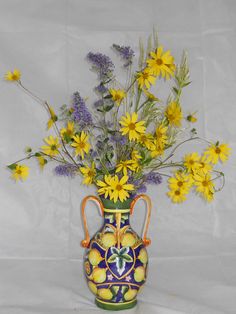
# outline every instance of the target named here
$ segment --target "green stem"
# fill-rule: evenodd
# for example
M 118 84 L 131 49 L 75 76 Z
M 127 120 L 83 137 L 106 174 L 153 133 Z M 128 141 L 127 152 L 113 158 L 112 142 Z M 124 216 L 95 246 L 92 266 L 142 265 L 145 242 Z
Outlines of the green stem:
M 50 116 L 51 118 L 50 109 L 50 108 L 47 102 L 39 97 L 33 93 L 22 84 L 20 80 L 18 83 L 18 87 L 19 86 L 29 95 L 42 105 L 43 105 Z M 63 147 L 65 151 L 64 153 L 70 158 L 73 163 L 77 166 L 77 164 L 73 157 L 72 156 L 67 149 L 65 145 L 65 143 L 62 137 L 55 121 L 54 120 L 53 126 L 55 131 L 59 137 L 63 146 Z
M 34 155 L 36 154 L 31 154 L 26 157 L 20 159 L 12 163 L 11 166 L 13 164 L 17 164 L 25 160 L 29 159 L 36 156 Z
M 140 89 L 138 89 L 138 93 L 135 106 L 135 112 L 139 111 L 138 110 L 138 107 L 142 92 L 142 90 Z
M 162 169 L 172 167 L 184 167 L 183 163 L 179 163 L 175 162 L 177 163 L 164 164 L 154 165 L 154 167 L 152 166 L 146 167 L 146 169 L 152 169 L 153 172 L 155 169 Z
M 200 139 L 199 137 L 192 137 L 194 138 L 190 138 L 186 140 L 185 140 L 177 145 L 171 152 L 161 163 L 162 164 L 164 163 L 172 157 L 173 157 L 173 156 L 175 152 L 181 145 L 185 143 L 193 140 Z
M 141 104 L 139 108 L 138 107 L 137 112 L 146 104 L 150 101 L 148 100 L 147 100 L 142 104 Z

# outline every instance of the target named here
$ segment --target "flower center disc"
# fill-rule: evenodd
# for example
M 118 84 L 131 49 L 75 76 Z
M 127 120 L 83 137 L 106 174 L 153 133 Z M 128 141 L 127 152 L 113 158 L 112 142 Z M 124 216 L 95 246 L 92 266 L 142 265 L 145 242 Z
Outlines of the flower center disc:
M 135 123 L 130 123 L 129 125 L 129 129 L 132 130 L 136 129 L 135 128 Z
M 116 190 L 121 191 L 122 189 L 122 187 L 119 183 L 116 187 Z
M 159 66 L 163 64 L 163 63 L 162 59 L 157 59 L 156 62 L 158 66 L 159 64 Z

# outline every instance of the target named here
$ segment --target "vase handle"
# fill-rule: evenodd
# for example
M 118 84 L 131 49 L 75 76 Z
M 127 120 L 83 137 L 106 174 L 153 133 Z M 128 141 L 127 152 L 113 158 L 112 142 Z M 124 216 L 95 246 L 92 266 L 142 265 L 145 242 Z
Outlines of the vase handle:
M 134 207 L 138 200 L 142 199 L 146 202 L 147 206 L 147 211 L 145 224 L 144 226 L 142 238 L 145 246 L 147 246 L 151 244 L 151 239 L 149 238 L 147 238 L 147 234 L 148 228 L 150 221 L 151 211 L 152 205 L 150 197 L 144 194 L 139 194 L 141 195 L 136 196 L 132 202 L 131 203 L 130 209 L 130 213 L 132 216 L 134 209 Z
M 104 215 L 104 210 L 102 202 L 96 197 L 94 196 L 88 196 L 83 199 L 81 207 L 81 211 L 83 222 L 85 233 L 85 239 L 81 241 L 81 246 L 85 248 L 88 248 L 90 243 L 90 237 L 88 229 L 87 220 L 85 213 L 85 208 L 88 200 L 89 202 L 89 200 L 93 201 L 99 205 L 100 212 L 103 217 Z

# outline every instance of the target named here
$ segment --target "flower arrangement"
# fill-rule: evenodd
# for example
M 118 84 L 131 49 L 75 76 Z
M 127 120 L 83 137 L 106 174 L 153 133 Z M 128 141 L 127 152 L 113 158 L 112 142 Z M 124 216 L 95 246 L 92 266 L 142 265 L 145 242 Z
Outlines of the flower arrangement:
M 114 202 L 122 202 L 139 193 L 145 192 L 148 184 L 160 184 L 166 176 L 169 189 L 167 194 L 173 202 L 179 203 L 184 201 L 190 190 L 194 190 L 207 201 L 211 201 L 214 197 L 215 192 L 221 190 L 224 184 L 224 173 L 215 168 L 218 163 L 226 161 L 230 153 L 230 149 L 226 143 L 212 142 L 200 138 L 192 124 L 197 121 L 196 113 L 188 114 L 184 113 L 181 102 L 181 96 L 184 88 L 190 85 L 189 68 L 185 52 L 178 66 L 169 50 L 165 50 L 159 43 L 155 32 L 149 38 L 145 49 L 141 40 L 137 69 L 133 71 L 135 54 L 131 48 L 114 44 L 111 49 L 121 57 L 126 75 L 126 84 L 118 82 L 115 75 L 115 67 L 110 57 L 100 53 L 88 52 L 87 59 L 93 71 L 97 73 L 99 82 L 94 90 L 98 98 L 93 105 L 88 107 L 85 98 L 78 92 L 74 92 L 71 104 L 62 106 L 57 114 L 52 106 L 35 95 L 22 83 L 20 70 L 6 72 L 5 79 L 15 83 L 19 87 L 43 105 L 49 116 L 47 127 L 50 133 L 44 140 L 44 145 L 39 149 L 35 151 L 31 148 L 26 148 L 26 156 L 20 160 L 8 166 L 12 173 L 12 178 L 17 181 L 26 179 L 30 169 L 21 162 L 35 157 L 42 169 L 49 162 L 54 162 L 58 164 L 55 168 L 56 175 L 73 177 L 78 175 L 82 177 L 84 186 L 94 184 L 100 197 L 108 199 Z M 174 160 L 175 154 L 179 147 L 191 141 L 203 141 L 207 144 L 205 150 L 200 154 L 195 151 L 185 155 L 179 160 Z M 153 90 L 162 79 L 170 86 L 169 94 L 166 100 L 160 99 Z M 221 180 L 221 185 L 216 187 L 216 179 Z

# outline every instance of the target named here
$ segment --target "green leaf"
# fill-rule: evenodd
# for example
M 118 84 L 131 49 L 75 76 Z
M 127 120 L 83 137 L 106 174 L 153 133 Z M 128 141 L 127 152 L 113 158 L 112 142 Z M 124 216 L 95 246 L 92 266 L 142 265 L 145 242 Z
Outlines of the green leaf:
M 26 147 L 25 149 L 25 153 L 28 154 L 32 152 L 32 148 L 30 147 Z
M 113 97 L 110 95 L 111 94 L 107 95 L 103 98 L 106 99 L 111 99 Z
M 117 254 L 118 255 L 119 254 L 119 250 L 117 248 L 113 247 L 111 249 L 111 253 L 113 254 Z
M 123 254 L 125 255 L 122 255 L 122 258 L 127 262 L 133 262 L 133 258 L 127 254 Z
M 112 294 L 115 295 L 116 295 L 119 289 L 119 286 L 112 286 L 111 289 Z
M 43 155 L 42 154 L 38 152 L 36 152 L 35 155 L 35 157 L 39 157 Z
M 17 164 L 15 163 L 12 164 L 7 166 L 10 170 L 12 170 L 16 169 Z
M 104 106 L 104 111 L 107 112 L 109 112 L 114 106 L 114 104 L 110 105 L 109 105 L 105 107 Z
M 120 275 L 124 272 L 126 263 L 124 259 L 122 257 L 118 257 L 116 260 L 116 265 L 118 272 Z
M 191 80 L 190 82 L 187 82 L 183 84 L 183 87 L 185 87 L 191 84 Z
M 59 119 L 58 118 L 55 114 L 55 116 L 51 116 L 52 121 L 55 122 Z
M 97 108 L 98 113 L 99 112 L 102 112 L 103 114 L 104 110 L 100 108 Z
M 110 256 L 107 261 L 108 263 L 112 263 L 116 262 L 116 260 L 118 256 L 117 254 L 114 254 Z
M 124 247 L 120 249 L 119 254 L 120 255 L 121 255 L 125 254 L 129 252 L 129 248 L 128 247 Z
M 193 134 L 197 134 L 197 132 L 195 128 L 194 128 L 192 129 L 191 130 L 192 135 Z
M 121 291 L 123 295 L 129 290 L 129 287 L 127 286 L 122 286 L 122 290 Z
M 172 88 L 175 93 L 178 94 L 179 90 L 175 87 Z
M 142 150 L 140 153 L 143 160 L 145 160 L 145 152 Z
M 66 133 L 64 133 L 63 136 L 63 138 L 66 142 L 67 143 L 71 142 L 71 137 Z

